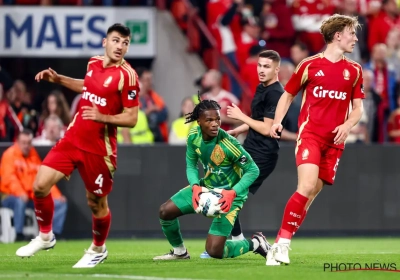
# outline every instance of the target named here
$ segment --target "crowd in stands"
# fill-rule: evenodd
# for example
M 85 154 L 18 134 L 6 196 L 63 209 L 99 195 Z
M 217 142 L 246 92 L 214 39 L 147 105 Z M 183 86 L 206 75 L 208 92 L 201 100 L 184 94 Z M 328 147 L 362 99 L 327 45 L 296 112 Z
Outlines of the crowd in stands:
M 305 58 L 324 50 L 324 42 L 319 30 L 322 20 L 335 13 L 357 16 L 363 28 L 357 30 L 358 43 L 353 53 L 347 56 L 363 66 L 364 89 L 366 96 L 364 103 L 365 113 L 359 124 L 352 131 L 347 143 L 378 143 L 391 142 L 400 143 L 400 100 L 399 96 L 400 72 L 400 0 L 246 0 L 168 0 L 166 4 L 182 31 L 188 33 L 189 10 L 185 2 L 189 2 L 196 7 L 210 32 L 216 40 L 218 49 L 228 60 L 251 91 L 254 92 L 258 82 L 256 71 L 258 53 L 266 48 L 278 51 L 283 59 L 279 75 L 280 82 L 285 85 L 298 64 Z M 22 80 L 13 81 L 5 71 L 0 69 L 0 137 L 1 141 L 13 141 L 22 127 L 31 129 L 35 136 L 33 143 L 37 145 L 54 143 L 57 139 L 61 138 L 79 105 L 79 96 L 69 105 L 60 91 L 51 92 L 44 104 L 41 112 L 37 112 L 30 107 L 30 96 Z M 170 120 L 164 100 L 166 94 L 162 92 L 156 93 L 152 87 L 152 74 L 150 69 L 137 68 L 141 87 L 139 121 L 134 129 L 122 128 L 118 130 L 118 143 L 149 144 L 157 142 L 176 144 L 184 144 L 187 132 L 195 123 L 185 124 L 185 116 L 198 101 L 197 95 L 189 96 L 182 101 L 181 116 L 176 120 Z M 211 69 L 210 45 L 199 35 L 199 52 L 209 70 L 196 82 L 202 98 L 213 99 L 221 104 L 222 128 L 229 129 L 239 124 L 226 116 L 226 106 L 231 103 L 240 104 L 245 99 L 252 99 L 244 91 L 230 71 L 223 65 L 218 69 Z M 82 5 L 154 5 L 156 1 L 142 0 L 120 1 L 104 0 L 61 0 L 57 1 L 45 0 L 2 0 L 3 4 Z M 288 113 L 286 129 L 293 133 L 297 132 L 297 118 L 301 104 L 301 94 L 298 94 Z

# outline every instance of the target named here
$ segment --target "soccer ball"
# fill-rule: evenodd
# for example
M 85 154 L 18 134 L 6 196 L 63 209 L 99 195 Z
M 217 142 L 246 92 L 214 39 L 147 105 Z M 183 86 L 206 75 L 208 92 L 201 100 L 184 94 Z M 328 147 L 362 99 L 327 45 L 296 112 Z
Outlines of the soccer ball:
M 221 213 L 219 201 L 222 196 L 222 195 L 216 192 L 211 191 L 209 192 L 205 192 L 200 195 L 199 208 L 198 214 L 199 213 L 200 213 L 207 217 L 209 217 L 213 218 L 217 216 Z

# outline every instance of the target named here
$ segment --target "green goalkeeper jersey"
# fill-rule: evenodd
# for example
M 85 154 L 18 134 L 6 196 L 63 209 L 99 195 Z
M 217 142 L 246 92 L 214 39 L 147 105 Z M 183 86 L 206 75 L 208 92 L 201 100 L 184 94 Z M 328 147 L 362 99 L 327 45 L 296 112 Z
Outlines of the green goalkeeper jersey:
M 197 184 L 211 189 L 213 188 L 234 189 L 237 195 L 236 199 L 245 201 L 247 198 L 249 186 L 258 178 L 259 170 L 251 157 L 243 148 L 237 140 L 222 129 L 220 129 L 217 137 L 209 141 L 203 141 L 200 125 L 191 129 L 188 134 L 187 141 L 186 161 L 187 165 L 187 175 L 190 186 Z M 204 178 L 200 179 L 197 167 L 198 161 L 202 164 L 205 174 Z

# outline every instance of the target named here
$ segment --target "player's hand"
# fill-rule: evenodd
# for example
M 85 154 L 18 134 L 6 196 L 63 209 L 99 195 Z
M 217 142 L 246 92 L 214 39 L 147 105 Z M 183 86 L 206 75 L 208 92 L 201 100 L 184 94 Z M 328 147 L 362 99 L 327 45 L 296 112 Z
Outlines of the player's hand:
M 240 133 L 235 130 L 229 130 L 226 132 L 236 138 L 238 136 L 239 136 Z
M 92 120 L 98 122 L 105 123 L 105 115 L 100 113 L 96 105 L 92 101 L 92 106 L 82 106 L 83 111 L 82 116 L 83 119 L 86 120 Z
M 50 68 L 47 69 L 40 72 L 35 76 L 35 80 L 38 82 L 41 80 L 43 80 L 54 83 L 60 83 L 60 77 L 57 73 L 57 72 Z
M 239 120 L 241 120 L 243 116 L 243 112 L 241 110 L 236 104 L 232 103 L 232 106 L 227 105 L 227 116 L 234 119 Z
M 213 191 L 219 193 L 223 196 L 219 201 L 220 207 L 221 207 L 221 211 L 225 213 L 228 213 L 236 196 L 236 192 L 233 190 L 228 190 L 215 188 Z
M 351 126 L 345 123 L 341 125 L 336 127 L 332 132 L 332 133 L 336 133 L 336 135 L 334 139 L 334 144 L 337 145 L 344 143 L 348 136 L 350 132 L 351 128 Z
M 192 201 L 193 209 L 194 209 L 196 213 L 198 213 L 200 197 L 200 194 L 205 192 L 209 192 L 209 190 L 207 188 L 199 186 L 200 185 L 193 185 L 192 188 Z
M 280 124 L 273 124 L 270 130 L 270 136 L 273 138 L 279 139 L 280 137 L 280 135 L 283 129 L 283 126 Z

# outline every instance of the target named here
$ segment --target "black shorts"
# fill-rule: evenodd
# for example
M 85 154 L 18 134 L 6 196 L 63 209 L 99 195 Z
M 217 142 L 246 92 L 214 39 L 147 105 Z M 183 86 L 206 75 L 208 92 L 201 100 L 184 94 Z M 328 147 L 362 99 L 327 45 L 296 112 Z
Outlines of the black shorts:
M 255 155 L 250 154 L 255 162 L 259 169 L 260 173 L 258 177 L 249 188 L 249 192 L 253 194 L 255 194 L 266 178 L 272 173 L 276 166 L 278 159 L 278 154 L 271 154 L 265 155 L 253 154 Z

